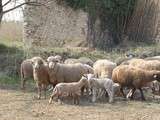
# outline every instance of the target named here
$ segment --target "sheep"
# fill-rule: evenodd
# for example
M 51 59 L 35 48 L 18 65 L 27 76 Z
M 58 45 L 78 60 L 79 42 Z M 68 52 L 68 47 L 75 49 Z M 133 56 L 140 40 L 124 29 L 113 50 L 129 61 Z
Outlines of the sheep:
M 113 69 L 117 66 L 116 63 L 114 63 L 108 60 L 102 59 L 103 60 L 99 60 L 94 63 L 93 67 L 94 73 L 96 76 L 96 77 L 101 78 L 105 78 L 103 77 L 110 78 L 112 77 L 112 73 Z
M 65 83 L 61 83 L 57 84 L 53 90 L 53 91 L 50 98 L 49 103 L 51 104 L 52 101 L 54 97 L 57 97 L 59 99 L 61 97 L 69 97 L 69 96 L 73 98 L 74 104 L 79 104 L 79 98 L 81 95 L 81 90 L 83 86 L 87 84 L 87 80 L 86 78 L 82 76 L 82 78 L 77 82 Z
M 36 83 L 38 90 L 38 99 L 42 98 L 41 97 L 41 91 L 43 87 L 44 90 L 44 94 L 46 99 L 46 89 L 50 82 L 49 77 L 49 70 L 48 66 L 41 57 L 34 57 L 30 60 L 32 61 L 33 71 L 33 77 Z
M 55 60 L 54 62 L 52 61 L 48 63 L 49 67 L 49 73 L 50 79 L 50 83 L 54 86 L 58 83 L 64 82 L 67 83 L 71 82 L 75 82 L 79 81 L 83 74 L 93 73 L 93 71 L 92 67 L 89 66 L 84 64 L 79 63 L 73 64 L 65 64 L 57 63 Z M 88 94 L 88 88 L 86 85 L 82 90 L 83 92 L 85 88 Z
M 64 62 L 66 64 L 72 64 L 79 63 L 86 64 L 92 67 L 94 62 L 90 59 L 86 57 L 80 57 L 79 59 L 71 58 L 66 59 Z
M 55 62 L 52 61 L 52 62 L 47 63 L 49 64 L 49 68 L 50 82 L 54 85 L 58 84 L 56 83 L 67 82 L 75 82 L 79 81 L 83 74 L 86 74 L 91 72 L 92 74 L 93 72 L 92 68 L 86 65 L 80 63 L 72 64 L 63 64 Z
M 144 59 L 146 60 L 159 60 L 160 62 L 160 56 L 155 56 L 153 57 L 148 57 Z
M 140 68 L 146 70 L 159 70 L 160 72 L 160 61 L 158 60 L 151 60 L 137 59 L 133 59 L 129 61 L 129 65 L 132 66 Z M 157 90 L 154 88 L 153 89 L 154 86 L 151 87 L 153 91 L 153 93 L 158 92 L 160 91 L 160 90 Z M 155 89 L 156 91 L 154 91 Z
M 88 66 L 93 66 L 94 62 L 89 58 L 85 57 L 81 57 L 78 59 L 80 63 L 90 65 Z
M 65 64 L 72 64 L 79 63 L 81 62 L 77 59 L 73 58 L 69 58 L 65 60 L 64 63 Z
M 54 56 L 50 56 L 47 58 L 47 62 L 54 61 L 61 63 L 62 63 L 62 57 L 58 55 Z
M 160 81 L 160 71 L 153 70 L 149 71 L 145 70 L 135 67 L 127 65 L 122 65 L 118 66 L 113 70 L 112 77 L 113 82 L 118 83 L 122 86 L 121 87 L 120 89 L 124 97 L 125 97 L 125 95 L 123 91 L 123 87 L 127 87 L 132 88 L 131 91 L 132 95 L 131 93 L 131 99 L 133 99 L 133 95 L 136 89 L 139 89 L 141 94 L 141 99 L 144 100 L 145 100 L 145 98 L 143 94 L 143 92 L 141 88 L 146 85 L 146 84 L 155 80 Z
M 21 89 L 23 89 L 24 91 L 25 87 L 25 83 L 28 78 L 33 78 L 33 69 L 31 59 L 28 59 L 24 60 L 21 64 L 20 70 L 21 80 Z
M 87 77 L 89 86 L 92 90 L 92 102 L 95 102 L 96 100 L 96 96 L 98 91 L 99 91 L 103 92 L 102 91 L 104 90 L 108 93 L 109 97 L 109 103 L 113 102 L 114 92 L 114 84 L 112 80 L 108 78 L 100 78 L 102 79 L 98 78 L 96 78 L 95 79 L 94 74 L 87 74 Z M 100 92 L 98 94 L 98 95 L 97 99 L 98 98 L 103 95 L 102 94 L 102 93 L 100 95 Z

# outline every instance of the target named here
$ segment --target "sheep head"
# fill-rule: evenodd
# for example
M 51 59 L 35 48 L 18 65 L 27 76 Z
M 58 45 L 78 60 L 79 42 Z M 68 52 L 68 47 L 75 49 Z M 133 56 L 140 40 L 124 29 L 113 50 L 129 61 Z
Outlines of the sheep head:
M 47 62 L 60 62 L 60 58 L 59 58 L 55 56 L 50 56 L 47 58 Z
M 33 57 L 31 60 L 32 65 L 34 69 L 40 69 L 41 66 L 44 65 L 44 60 L 40 57 Z
M 49 62 L 48 67 L 49 65 L 49 69 L 54 69 L 57 63 L 58 62 Z

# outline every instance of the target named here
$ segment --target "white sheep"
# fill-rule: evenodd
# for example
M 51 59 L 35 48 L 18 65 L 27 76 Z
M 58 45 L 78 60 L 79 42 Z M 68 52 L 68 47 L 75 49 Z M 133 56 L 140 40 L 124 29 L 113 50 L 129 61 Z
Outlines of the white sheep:
M 104 60 L 99 60 L 94 63 L 93 67 L 94 73 L 96 76 L 96 77 L 101 78 L 111 78 L 112 77 L 112 73 L 113 69 L 117 66 L 116 63 L 114 63 L 108 60 L 102 59 Z
M 65 97 L 71 97 L 73 98 L 74 104 L 79 104 L 79 98 L 81 95 L 81 91 L 82 87 L 84 87 L 87 83 L 87 79 L 84 77 L 83 77 L 77 82 L 65 83 L 61 83 L 57 84 L 53 90 L 53 91 L 50 98 L 49 103 L 51 103 L 54 97 L 57 97 L 59 99 Z
M 66 59 L 64 62 L 66 64 L 72 64 L 79 63 L 86 64 L 90 66 L 93 66 L 93 62 L 94 63 L 90 58 L 84 57 L 80 57 L 79 59 L 71 58 Z
M 50 82 L 49 75 L 49 70 L 48 66 L 41 57 L 34 57 L 30 60 L 32 60 L 33 70 L 33 76 L 37 86 L 38 90 L 38 99 L 42 98 L 41 97 L 41 92 L 42 88 L 44 89 L 45 99 L 46 97 L 46 89 Z
M 24 60 L 21 64 L 20 72 L 21 74 L 21 89 L 25 89 L 25 83 L 28 78 L 33 78 L 33 69 L 31 59 L 28 59 Z
M 112 101 L 113 103 L 114 91 L 114 84 L 112 80 L 108 78 L 95 78 L 93 74 L 87 74 L 87 77 L 89 86 L 92 90 L 92 102 L 95 102 L 96 100 L 97 92 L 99 92 L 98 94 L 98 98 L 102 95 L 102 91 L 104 90 L 108 93 L 109 99 L 110 104 Z
M 50 61 L 57 62 L 61 63 L 62 61 L 62 57 L 58 55 L 54 56 L 50 56 L 47 58 L 47 62 L 52 62 Z

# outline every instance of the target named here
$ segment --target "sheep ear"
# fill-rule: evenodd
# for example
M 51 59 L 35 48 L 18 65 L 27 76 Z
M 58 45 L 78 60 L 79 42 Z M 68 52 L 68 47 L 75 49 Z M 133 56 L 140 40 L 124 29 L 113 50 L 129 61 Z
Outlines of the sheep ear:
M 87 74 L 83 74 L 82 76 L 86 78 L 87 78 Z

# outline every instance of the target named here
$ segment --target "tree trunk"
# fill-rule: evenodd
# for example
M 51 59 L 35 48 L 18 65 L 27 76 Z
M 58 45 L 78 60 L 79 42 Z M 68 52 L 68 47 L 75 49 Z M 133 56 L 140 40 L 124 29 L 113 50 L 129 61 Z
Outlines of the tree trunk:
M 0 0 L 0 23 L 1 25 L 3 15 L 3 11 L 2 0 Z
M 111 49 L 113 45 L 113 41 L 114 42 L 111 33 L 110 35 L 110 31 L 107 28 L 106 26 L 106 28 L 102 30 L 101 25 L 102 27 L 102 23 L 99 17 L 95 18 L 94 18 L 90 16 L 88 16 L 88 33 L 87 37 L 88 45 L 89 48 L 98 48 L 103 50 L 107 50 L 107 51 Z

